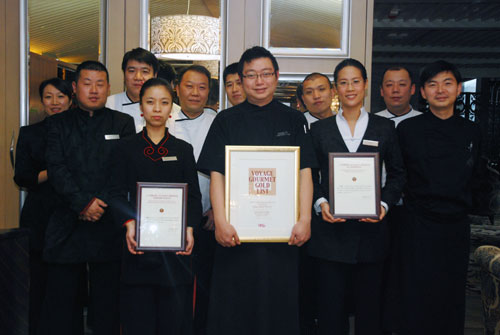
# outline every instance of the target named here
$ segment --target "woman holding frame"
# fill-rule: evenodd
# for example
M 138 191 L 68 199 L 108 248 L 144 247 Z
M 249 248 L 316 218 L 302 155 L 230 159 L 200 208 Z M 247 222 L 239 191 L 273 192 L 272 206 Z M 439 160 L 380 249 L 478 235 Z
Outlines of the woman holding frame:
M 120 310 L 124 334 L 184 334 L 191 326 L 193 281 L 190 258 L 194 243 L 193 229 L 201 220 L 201 197 L 192 146 L 170 134 L 165 126 L 172 108 L 173 92 L 169 84 L 161 78 L 153 78 L 144 83 L 140 92 L 140 106 L 146 125 L 142 132 L 122 140 L 114 157 L 115 173 L 112 183 L 113 197 L 111 207 L 116 223 L 126 227 L 126 245 L 123 256 Z M 186 246 L 185 250 L 176 252 L 137 251 L 136 230 L 136 216 L 137 182 L 172 183 L 188 183 Z
M 383 262 L 388 252 L 389 240 L 389 231 L 384 218 L 388 210 L 399 200 L 405 180 L 405 175 L 394 124 L 392 121 L 368 113 L 363 106 L 367 84 L 366 68 L 356 59 L 346 59 L 337 65 L 334 72 L 334 86 L 342 107 L 337 115 L 317 122 L 311 125 L 311 134 L 321 173 L 321 179 L 318 171 L 313 171 L 314 189 L 313 203 L 318 216 L 313 215 L 312 226 L 312 236 L 308 246 L 309 255 L 317 259 L 318 269 L 317 281 L 319 334 L 343 334 L 348 332 L 350 306 L 354 306 L 355 324 L 355 334 L 381 335 L 381 302 Z M 338 218 L 330 213 L 329 194 L 329 153 L 347 153 L 351 152 L 379 153 L 380 167 L 384 161 L 387 172 L 387 181 L 381 192 L 380 215 L 378 219 L 365 218 L 357 220 Z M 352 296 L 353 302 L 347 301 Z

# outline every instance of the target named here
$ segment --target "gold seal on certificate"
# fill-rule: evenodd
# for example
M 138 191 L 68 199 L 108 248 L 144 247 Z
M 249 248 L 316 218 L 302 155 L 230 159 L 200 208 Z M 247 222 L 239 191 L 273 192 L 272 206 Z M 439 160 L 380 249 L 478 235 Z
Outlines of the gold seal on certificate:
M 226 146 L 225 202 L 226 218 L 229 223 L 234 226 L 241 242 L 288 242 L 293 228 L 298 218 L 298 188 L 300 147 L 268 146 Z
M 380 186 L 379 153 L 329 153 L 329 178 L 330 211 L 335 218 L 354 219 L 369 218 L 378 219 L 380 212 Z
M 136 228 L 137 250 L 142 251 L 183 251 L 185 247 L 186 215 L 187 191 L 187 183 L 155 183 L 137 182 L 137 221 Z

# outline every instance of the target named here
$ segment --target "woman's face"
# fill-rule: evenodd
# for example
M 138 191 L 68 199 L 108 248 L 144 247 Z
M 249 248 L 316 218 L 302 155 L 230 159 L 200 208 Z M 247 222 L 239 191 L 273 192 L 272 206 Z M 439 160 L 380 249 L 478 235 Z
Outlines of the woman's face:
M 42 96 L 42 103 L 44 107 L 45 112 L 50 116 L 67 110 L 70 106 L 71 101 L 69 97 L 61 92 L 54 86 L 49 84 L 44 88 Z
M 361 70 L 356 67 L 352 66 L 346 66 L 338 72 L 338 76 L 337 80 L 335 84 L 335 88 L 339 98 L 339 100 L 343 109 L 348 108 L 357 108 L 361 109 L 363 105 L 364 95 L 365 97 L 366 82 L 363 78 Z
M 140 107 L 147 125 L 154 127 L 165 127 L 165 124 L 168 119 L 171 112 L 172 106 L 172 97 L 167 89 L 163 86 L 159 85 L 150 87 L 145 91 L 140 103 Z

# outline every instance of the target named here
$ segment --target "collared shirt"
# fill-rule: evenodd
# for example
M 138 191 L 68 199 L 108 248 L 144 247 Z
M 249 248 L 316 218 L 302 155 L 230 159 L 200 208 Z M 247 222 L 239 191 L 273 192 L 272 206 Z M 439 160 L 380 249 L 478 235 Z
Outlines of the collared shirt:
M 139 102 L 132 102 L 125 91 L 111 96 L 107 97 L 106 107 L 115 110 L 125 113 L 133 117 L 136 130 L 136 134 L 137 133 L 141 132 L 145 126 L 145 122 L 141 111 Z M 179 112 L 181 107 L 174 103 L 172 106 L 172 110 L 171 115 Z
M 194 118 L 190 118 L 180 109 L 173 110 L 167 122 L 167 126 L 170 133 L 176 137 L 181 139 L 189 143 L 193 146 L 193 152 L 197 162 L 206 137 L 212 123 L 216 115 L 215 111 L 209 108 L 205 108 L 203 112 L 198 116 Z M 204 173 L 198 172 L 199 185 L 202 196 L 203 213 L 204 213 L 211 208 L 209 193 L 210 177 Z
M 400 115 L 396 115 L 392 113 L 387 109 L 381 111 L 374 114 L 376 115 L 393 120 L 395 122 L 396 128 L 400 122 L 406 119 L 422 114 L 422 112 L 413 109 L 411 105 L 410 106 L 410 111 L 407 113 Z
M 311 124 L 321 119 L 317 117 L 312 114 L 308 111 L 307 111 L 303 113 L 308 123 L 309 129 L 311 125 Z M 332 116 L 336 114 L 333 111 L 332 110 Z
M 346 119 L 344 118 L 342 109 L 339 109 L 339 112 L 336 118 L 336 123 L 344 142 L 350 153 L 357 152 L 367 128 L 369 119 L 368 114 L 363 106 L 362 106 L 358 119 L 355 124 L 354 135 L 352 134 L 348 123 Z M 329 201 L 323 197 L 317 200 L 314 205 L 314 208 L 317 213 L 321 213 L 321 209 L 320 205 L 324 202 Z M 388 206 L 385 202 L 381 201 L 382 206 L 388 211 Z
M 368 123 L 368 114 L 362 106 L 360 114 L 355 126 L 354 135 L 352 135 L 349 125 L 346 119 L 344 118 L 342 109 L 339 110 L 339 113 L 336 119 L 337 126 L 342 137 L 350 153 L 356 152 L 361 142 L 367 127 Z
M 423 113 L 421 112 L 413 109 L 411 105 L 410 106 L 410 110 L 409 112 L 399 116 L 392 113 L 387 109 L 381 111 L 374 114 L 376 115 L 393 120 L 395 123 L 396 128 L 400 122 L 406 119 L 408 119 L 421 114 Z M 385 163 L 383 163 L 382 167 L 382 171 L 381 186 L 384 187 L 386 182 L 387 173 L 385 167 Z M 401 198 L 398 203 L 397 205 L 402 205 L 403 203 L 403 199 Z

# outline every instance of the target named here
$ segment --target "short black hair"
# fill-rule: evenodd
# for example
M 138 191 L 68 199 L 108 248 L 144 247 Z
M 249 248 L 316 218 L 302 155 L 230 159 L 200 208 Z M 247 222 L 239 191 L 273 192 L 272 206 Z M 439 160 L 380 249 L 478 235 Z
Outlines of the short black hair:
M 226 85 L 227 77 L 230 74 L 238 74 L 238 63 L 236 62 L 229 65 L 224 69 L 223 73 L 223 77 L 224 85 Z
M 70 83 L 62 79 L 55 77 L 56 78 L 52 78 L 45 80 L 40 84 L 39 89 L 39 94 L 41 99 L 43 100 L 43 92 L 46 86 L 51 85 L 53 86 L 62 93 L 67 96 L 71 101 L 72 97 L 73 91 L 72 87 Z
M 306 80 L 310 80 L 315 78 L 318 77 L 322 77 L 326 79 L 329 84 L 330 88 L 332 88 L 332 84 L 330 80 L 327 75 L 317 72 L 313 72 L 306 76 L 302 82 L 301 86 L 302 85 L 303 87 L 303 85 Z
M 181 82 L 183 77 L 188 71 L 192 71 L 197 72 L 206 76 L 208 80 L 209 85 L 210 87 L 210 83 L 211 75 L 208 69 L 201 65 L 192 65 L 190 66 L 185 68 L 180 72 L 177 85 L 178 84 L 180 85 Z
M 238 74 L 243 78 L 243 69 L 245 63 L 250 63 L 252 60 L 260 58 L 269 58 L 271 61 L 275 72 L 279 72 L 279 67 L 276 59 L 272 53 L 266 49 L 260 46 L 254 46 L 254 47 L 247 49 L 242 55 L 239 61 L 238 66 Z
M 162 86 L 166 88 L 170 95 L 172 99 L 172 104 L 173 102 L 174 94 L 173 89 L 170 84 L 169 82 L 162 78 L 151 78 L 144 83 L 141 88 L 139 96 L 139 100 L 142 104 L 142 99 L 144 95 L 146 90 L 149 88 L 157 86 Z
M 420 74 L 419 82 L 421 87 L 424 87 L 425 83 L 426 83 L 438 74 L 442 72 L 451 72 L 455 78 L 458 84 L 462 82 L 462 77 L 460 72 L 457 67 L 453 64 L 443 60 L 438 60 L 423 67 Z
M 334 82 L 337 83 L 338 77 L 338 73 L 344 68 L 348 66 L 352 66 L 359 69 L 361 71 L 362 77 L 366 82 L 367 78 L 367 73 L 366 69 L 362 63 L 355 59 L 351 58 L 346 58 L 348 59 L 345 59 L 336 66 L 334 72 L 333 71 Z
M 381 87 L 383 83 L 383 79 L 388 71 L 398 71 L 403 70 L 407 72 L 409 76 L 410 80 L 410 84 L 413 84 L 413 75 L 411 71 L 405 66 L 397 64 L 398 65 L 393 65 L 385 69 L 382 75 L 382 78 Z
M 157 74 L 157 78 L 158 77 L 165 79 L 167 82 L 171 83 L 175 83 L 176 76 L 176 72 L 173 66 L 168 63 L 168 62 L 161 60 L 159 60 L 159 69 Z
M 141 63 L 145 63 L 151 66 L 153 69 L 154 74 L 158 74 L 159 64 L 158 59 L 149 51 L 142 48 L 135 48 L 125 53 L 122 62 L 122 71 L 125 73 L 127 65 L 130 60 L 134 60 Z
M 306 107 L 305 103 L 304 102 L 302 97 L 303 93 L 303 83 L 299 83 L 296 89 L 296 98 L 299 100 L 302 105 L 302 106 Z
M 92 60 L 88 60 L 83 62 L 79 65 L 78 66 L 75 73 L 75 82 L 78 82 L 81 70 L 90 70 L 94 71 L 105 72 L 107 81 L 109 84 L 109 74 L 107 69 L 105 65 L 97 61 Z

